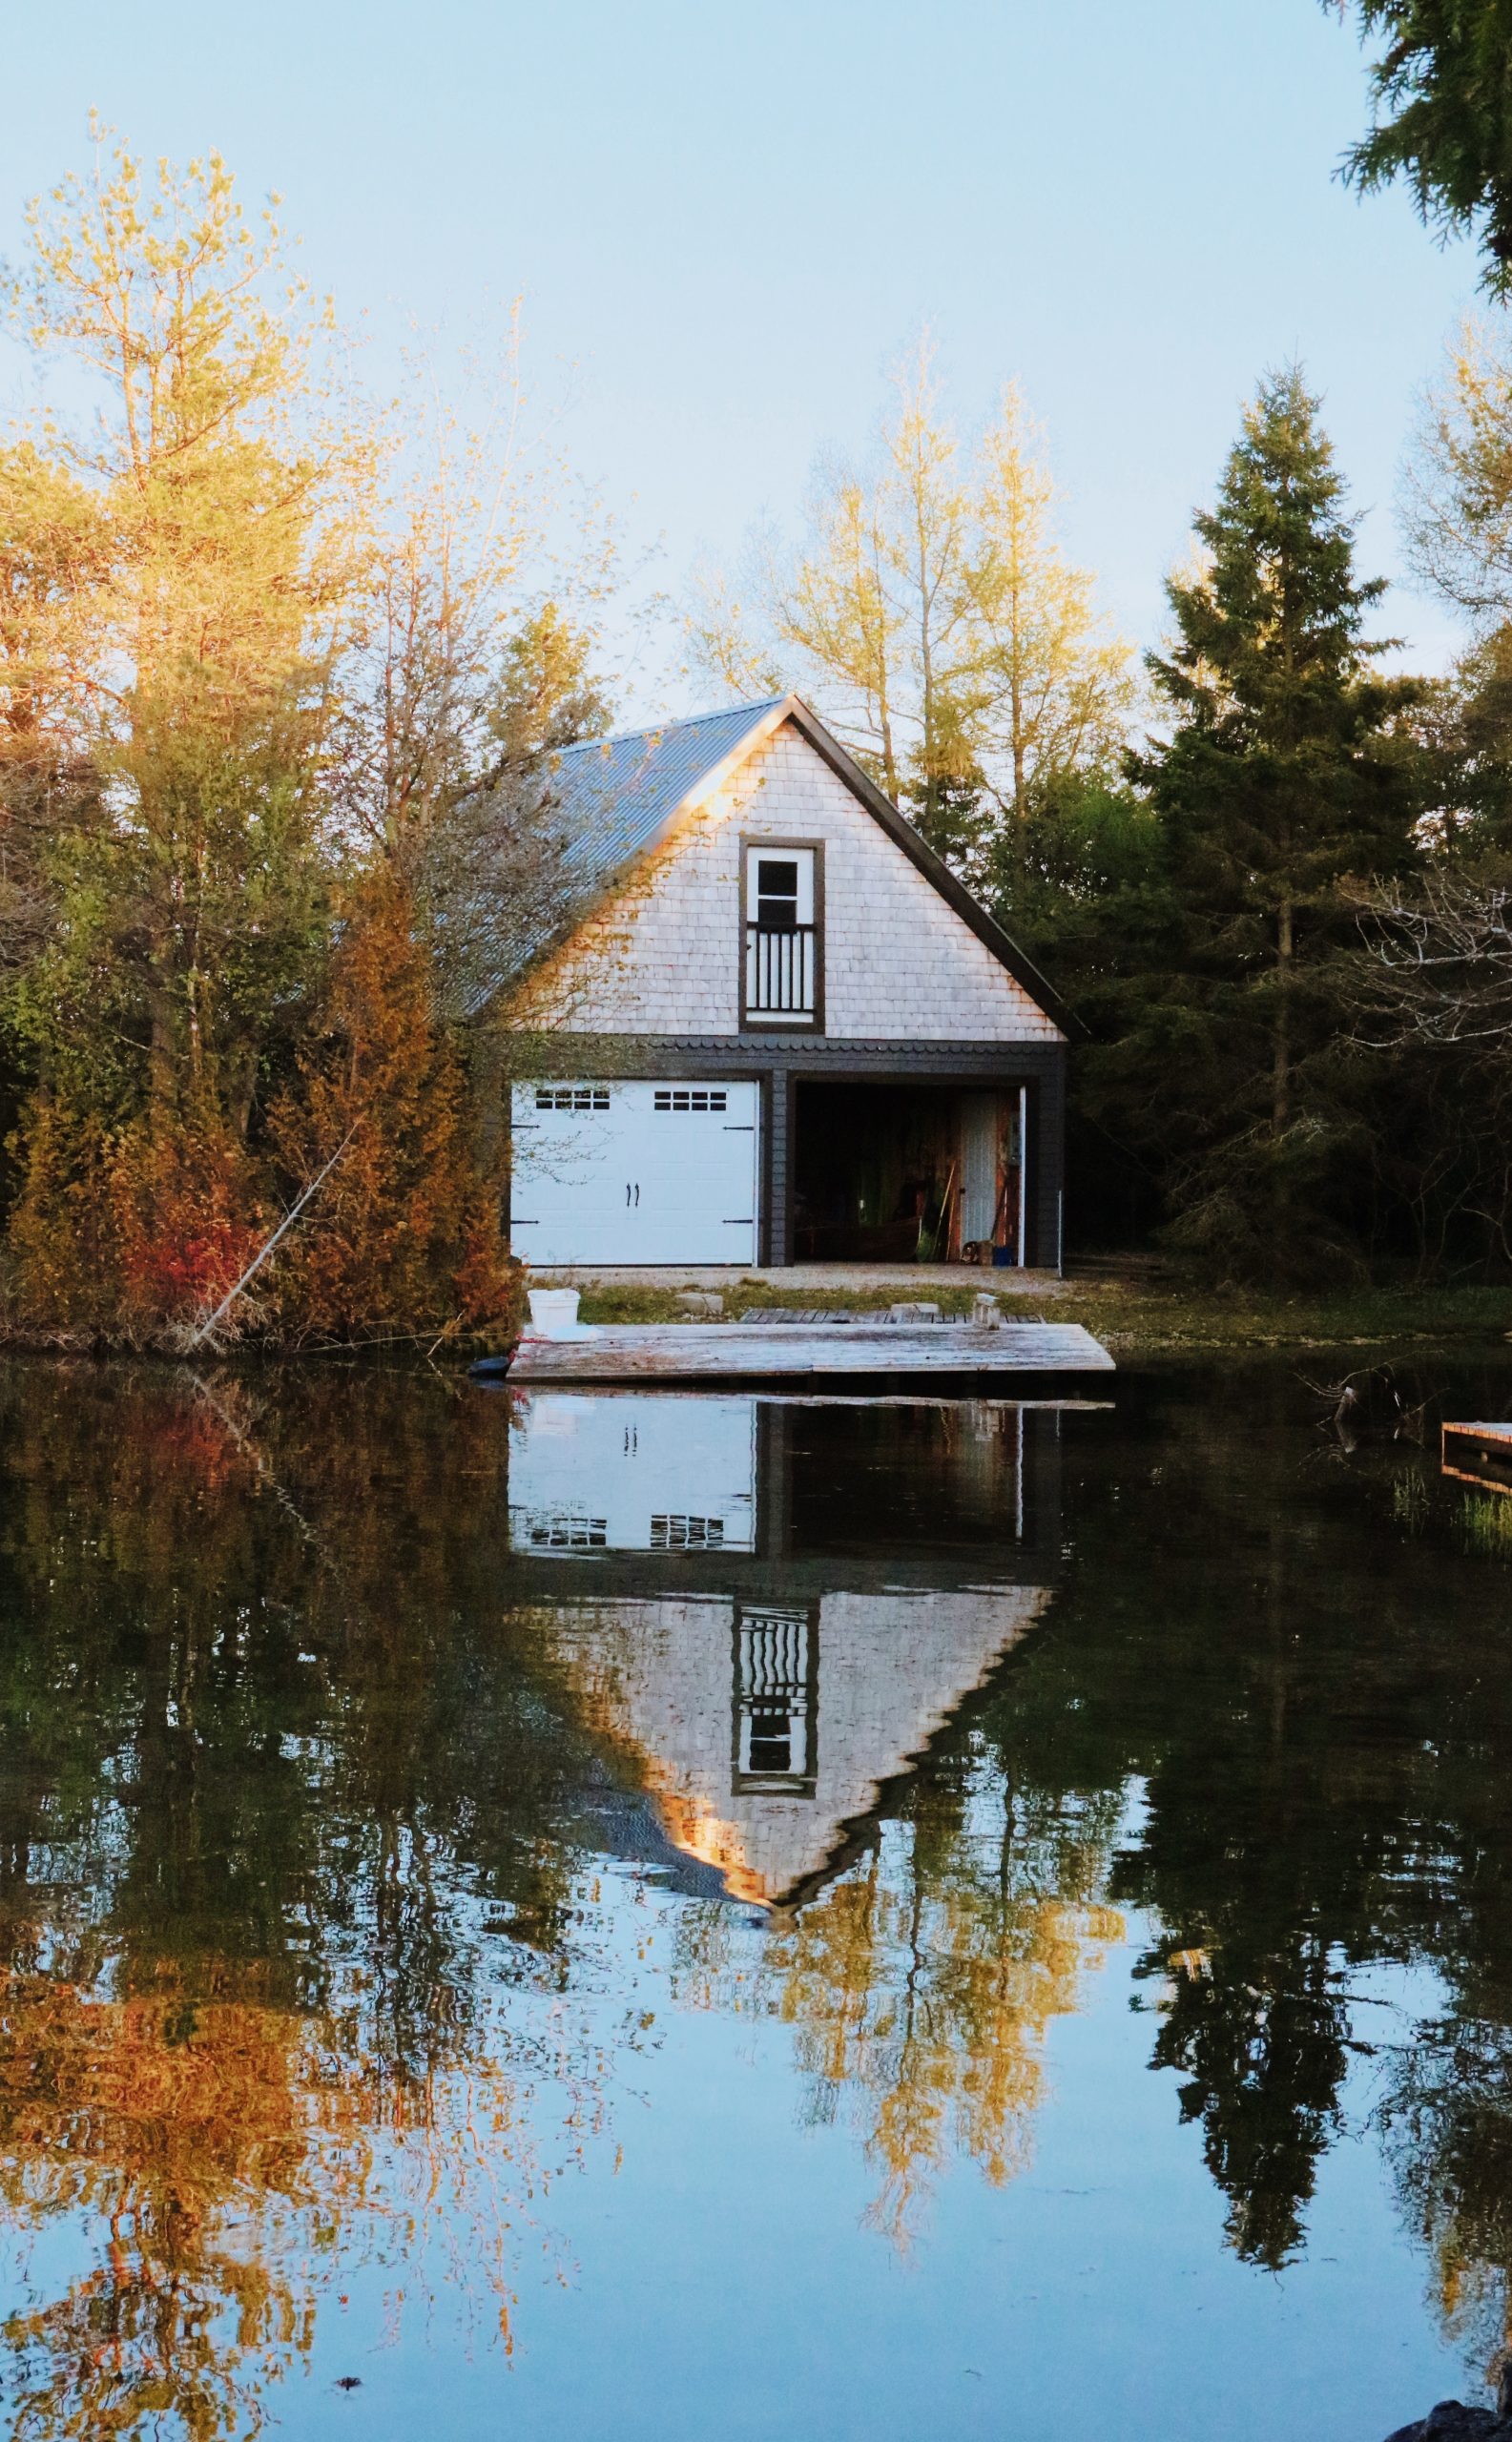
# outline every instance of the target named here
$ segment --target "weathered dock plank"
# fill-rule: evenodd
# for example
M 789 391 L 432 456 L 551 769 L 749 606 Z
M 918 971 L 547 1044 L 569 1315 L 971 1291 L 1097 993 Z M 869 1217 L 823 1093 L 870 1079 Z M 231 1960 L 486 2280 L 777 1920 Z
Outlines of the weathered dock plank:
M 1080 1325 L 1013 1322 L 991 1331 L 969 1325 L 812 1325 L 781 1330 L 738 1324 L 605 1326 L 572 1339 L 523 1338 L 509 1370 L 509 1380 L 520 1383 L 758 1378 L 863 1375 L 889 1378 L 949 1376 L 1111 1373 L 1115 1363 L 1106 1349 Z
M 1441 1471 L 1450 1478 L 1502 1492 L 1512 1492 L 1512 1421 L 1444 1422 L 1441 1437 Z

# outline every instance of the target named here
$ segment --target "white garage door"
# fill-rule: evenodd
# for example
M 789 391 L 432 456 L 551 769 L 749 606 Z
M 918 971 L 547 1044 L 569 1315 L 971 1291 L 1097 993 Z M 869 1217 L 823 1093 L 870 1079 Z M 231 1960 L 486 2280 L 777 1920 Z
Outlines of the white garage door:
M 514 1253 L 533 1265 L 753 1263 L 756 1260 L 757 1088 L 754 1082 L 516 1085 L 513 1091 L 511 1239 Z

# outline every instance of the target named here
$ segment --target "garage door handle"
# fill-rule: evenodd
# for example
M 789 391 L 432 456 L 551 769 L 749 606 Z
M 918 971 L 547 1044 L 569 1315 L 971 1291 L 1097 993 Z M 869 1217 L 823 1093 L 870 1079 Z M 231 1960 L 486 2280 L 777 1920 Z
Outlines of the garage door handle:
M 626 1193 L 627 1207 L 631 1206 L 633 1199 L 634 1206 L 638 1206 L 640 1190 L 637 1183 L 632 1188 L 631 1184 L 627 1183 Z

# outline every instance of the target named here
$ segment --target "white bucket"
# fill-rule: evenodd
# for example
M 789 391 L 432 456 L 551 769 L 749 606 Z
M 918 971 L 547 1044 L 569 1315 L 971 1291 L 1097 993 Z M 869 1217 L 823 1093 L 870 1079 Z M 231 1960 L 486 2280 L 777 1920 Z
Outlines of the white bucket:
M 528 1292 L 532 1335 L 548 1340 L 582 1336 L 585 1329 L 577 1321 L 580 1293 L 570 1289 L 542 1289 Z

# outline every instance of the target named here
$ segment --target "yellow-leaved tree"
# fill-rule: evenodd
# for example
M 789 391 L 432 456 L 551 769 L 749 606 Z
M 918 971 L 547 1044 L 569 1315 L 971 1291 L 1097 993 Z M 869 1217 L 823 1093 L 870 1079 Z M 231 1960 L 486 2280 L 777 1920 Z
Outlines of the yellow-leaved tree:
M 249 219 L 219 156 L 150 171 L 96 126 L 96 166 L 31 210 L 31 261 L 8 292 L 11 322 L 42 369 L 62 361 L 71 413 L 42 412 L 0 445 L 0 1017 L 10 1054 L 15 1159 L 7 1238 L 11 1313 L 34 1331 L 170 1340 L 217 1313 L 288 1202 L 330 1165 L 335 1037 L 407 1046 L 402 1059 L 347 1059 L 341 1095 L 345 1266 L 340 1277 L 286 1249 L 233 1319 L 299 1335 L 362 1315 L 425 1329 L 489 1308 L 507 1281 L 460 1026 L 487 1005 L 486 967 L 501 937 L 540 932 L 554 861 L 530 787 L 509 817 L 467 815 L 565 736 L 603 723 L 589 668 L 591 621 L 529 590 L 542 474 L 519 445 L 517 383 L 481 440 L 438 405 L 416 420 L 354 389 L 331 314 L 297 276 L 274 209 Z M 591 602 L 607 572 L 608 547 L 590 516 L 579 591 Z
M 1005 834 L 1021 830 L 1060 778 L 1113 763 L 1135 707 L 1132 653 L 1097 607 L 1092 577 L 1067 562 L 1057 536 L 1058 504 L 1040 434 L 1012 385 L 973 445 L 963 445 L 947 417 L 927 340 L 892 375 L 892 404 L 863 467 L 821 461 L 810 490 L 801 543 L 790 553 L 770 534 L 754 541 L 737 583 L 718 569 L 701 572 L 687 623 L 693 658 L 713 685 L 752 695 L 792 685 L 808 693 L 888 795 L 909 811 L 927 838 L 971 878 L 981 880 Z
M 1027 417 L 1018 386 L 1010 383 L 979 444 L 972 555 L 966 586 L 973 689 L 969 715 L 984 780 L 1000 807 L 1023 823 L 1044 784 L 1066 772 L 1114 766 L 1135 708 L 1136 690 L 1129 650 L 1097 608 L 1093 578 L 1066 560 L 1056 536 L 1057 498 L 1041 428 Z
M 154 175 L 96 127 L 97 167 L 31 210 L 31 261 L 9 297 L 13 321 L 39 359 L 69 358 L 83 410 L 41 415 L 0 452 L 0 519 L 27 610 L 1 638 L 0 703 L 32 726 L 33 756 L 93 777 L 30 843 L 43 912 L 33 957 L 15 949 L 9 1016 L 37 1082 L 23 1126 L 26 1169 L 11 1232 L 24 1313 L 68 1327 L 139 1323 L 210 1293 L 234 1273 L 263 1218 L 247 1150 L 252 1107 L 321 949 L 329 865 L 318 781 L 335 679 L 368 547 L 378 445 L 360 421 L 340 414 L 318 360 L 325 318 L 291 273 L 273 211 L 251 226 L 218 156 Z

